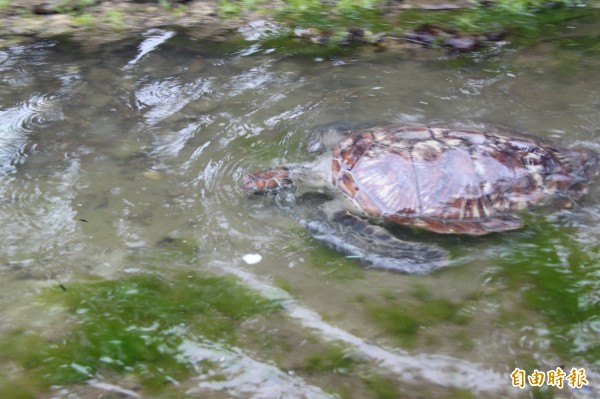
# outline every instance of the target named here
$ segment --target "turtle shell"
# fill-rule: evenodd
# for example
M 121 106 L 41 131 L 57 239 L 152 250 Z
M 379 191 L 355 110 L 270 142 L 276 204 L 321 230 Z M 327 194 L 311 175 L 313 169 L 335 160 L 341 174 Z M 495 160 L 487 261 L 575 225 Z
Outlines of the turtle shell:
M 333 149 L 332 170 L 332 183 L 369 216 L 400 224 L 412 225 L 440 233 L 460 233 L 476 235 L 519 228 L 523 223 L 513 212 L 550 199 L 562 197 L 576 199 L 586 193 L 587 187 L 585 183 L 590 164 L 597 162 L 596 154 L 587 150 L 568 150 L 528 139 L 516 138 L 485 132 L 443 128 L 415 127 L 386 127 L 367 130 L 347 136 Z

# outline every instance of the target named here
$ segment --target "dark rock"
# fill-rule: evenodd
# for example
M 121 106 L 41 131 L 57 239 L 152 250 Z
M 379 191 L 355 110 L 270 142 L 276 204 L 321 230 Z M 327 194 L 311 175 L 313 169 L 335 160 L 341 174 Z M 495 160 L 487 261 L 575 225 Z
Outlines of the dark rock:
M 467 52 L 480 49 L 493 42 L 498 42 L 504 39 L 506 32 L 492 32 L 483 34 L 479 36 L 469 35 L 464 35 L 453 29 L 443 28 L 427 24 L 419 27 L 413 31 L 404 34 L 404 39 L 412 43 L 417 43 L 427 47 L 437 44 L 447 49 L 462 52 Z
M 23 9 L 35 14 L 42 15 L 46 15 L 55 14 L 67 11 L 79 10 L 82 6 L 79 1 L 51 0 L 21 0 L 15 3 L 14 7 Z M 96 1 L 95 3 L 100 3 L 100 1 Z
M 407 41 L 420 44 L 427 46 L 431 45 L 440 35 L 445 32 L 441 29 L 431 25 L 423 25 L 413 31 L 405 33 L 404 37 Z

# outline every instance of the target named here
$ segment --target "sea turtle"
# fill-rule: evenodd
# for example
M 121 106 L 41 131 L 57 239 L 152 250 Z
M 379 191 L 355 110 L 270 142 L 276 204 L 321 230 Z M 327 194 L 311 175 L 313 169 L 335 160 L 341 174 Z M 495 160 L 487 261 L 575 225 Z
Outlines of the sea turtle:
M 532 138 L 517 137 L 489 129 L 482 130 L 445 127 L 417 126 L 385 126 L 345 132 L 334 147 L 312 163 L 285 167 L 279 167 L 243 176 L 242 187 L 247 193 L 258 195 L 278 195 L 295 192 L 298 186 L 329 187 L 345 200 L 343 206 L 323 206 L 303 222 L 314 237 L 328 246 L 359 259 L 368 266 L 412 273 L 427 273 L 446 264 L 447 252 L 433 245 L 399 240 L 380 225 L 385 223 L 413 226 L 441 234 L 463 234 L 476 236 L 517 229 L 524 226 L 516 211 L 550 202 L 567 207 L 588 192 L 588 180 L 598 173 L 598 155 L 589 149 L 566 149 Z M 375 226 L 367 220 L 384 222 Z

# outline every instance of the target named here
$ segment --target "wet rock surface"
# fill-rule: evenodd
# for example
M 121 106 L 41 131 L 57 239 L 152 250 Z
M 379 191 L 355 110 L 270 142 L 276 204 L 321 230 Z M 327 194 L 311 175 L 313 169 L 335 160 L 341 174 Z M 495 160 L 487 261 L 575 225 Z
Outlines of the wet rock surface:
M 170 0 L 162 4 L 157 1 L 143 0 L 99 0 L 83 7 L 82 2 L 58 0 L 24 0 L 19 2 L 13 1 L 0 10 L 0 47 L 23 40 L 65 36 L 91 47 L 122 39 L 130 35 L 158 27 L 175 26 L 192 30 L 194 36 L 202 39 L 223 40 L 232 33 L 252 27 L 252 23 L 258 20 L 265 20 L 265 15 L 258 12 L 243 12 L 234 16 L 222 17 L 218 0 Z M 468 7 L 469 3 L 464 0 L 413 0 L 402 2 L 386 2 L 380 6 L 382 13 L 389 17 L 408 9 L 420 8 L 433 10 L 463 8 Z M 360 27 L 349 26 L 345 35 L 336 39 L 341 45 L 352 44 L 376 44 L 380 47 L 386 47 L 385 43 L 398 41 L 387 39 L 384 33 L 366 31 Z M 299 36 L 313 43 L 332 43 L 331 33 L 318 29 L 297 27 L 304 30 Z M 269 8 L 274 9 L 283 4 L 278 0 L 274 0 Z M 464 45 L 465 38 L 461 38 L 457 46 L 472 47 L 468 44 Z
M 452 51 L 463 52 L 474 51 L 494 43 L 501 43 L 506 35 L 506 32 L 493 32 L 480 35 L 466 35 L 454 30 L 445 29 L 431 25 L 422 25 L 416 29 L 404 34 L 404 38 L 409 42 L 419 44 L 425 47 L 439 46 Z
M 222 42 L 237 34 L 250 41 L 261 40 L 268 36 L 289 39 L 293 46 L 301 45 L 361 46 L 368 51 L 388 51 L 403 52 L 429 48 L 443 49 L 451 53 L 473 52 L 488 48 L 495 49 L 505 44 L 505 38 L 512 29 L 499 27 L 492 31 L 474 34 L 469 32 L 452 30 L 443 22 L 421 25 L 417 22 L 404 28 L 397 26 L 402 14 L 422 10 L 429 14 L 435 14 L 439 11 L 454 10 L 492 6 L 493 2 L 482 0 L 478 2 L 467 0 L 391 0 L 377 3 L 375 13 L 384 29 L 374 27 L 373 22 L 355 17 L 345 17 L 335 18 L 329 27 L 327 17 L 322 11 L 324 20 L 304 25 L 293 18 L 287 20 L 281 13 L 287 7 L 283 0 L 259 0 L 256 7 L 246 6 L 244 2 L 209 0 L 11 0 L 0 3 L 0 48 L 16 43 L 58 37 L 67 37 L 87 48 L 94 49 L 106 43 L 113 43 L 150 29 L 168 27 L 186 30 L 189 35 L 201 40 Z M 231 4 L 237 11 L 227 11 L 226 4 Z M 323 0 L 323 4 L 328 7 L 334 2 Z M 593 3 L 589 7 L 599 7 Z
M 245 20 L 251 20 L 252 16 L 242 16 L 238 18 L 219 18 L 218 0 L 170 1 L 168 7 L 163 7 L 156 2 L 128 0 L 122 1 L 102 0 L 81 10 L 75 1 L 73 6 L 66 6 L 63 0 L 25 0 L 0 9 L 0 46 L 28 38 L 38 39 L 64 35 L 68 35 L 74 40 L 90 46 L 118 40 L 133 34 L 144 31 L 150 28 L 168 26 L 178 26 L 197 30 L 199 36 L 207 38 L 217 38 L 233 31 Z

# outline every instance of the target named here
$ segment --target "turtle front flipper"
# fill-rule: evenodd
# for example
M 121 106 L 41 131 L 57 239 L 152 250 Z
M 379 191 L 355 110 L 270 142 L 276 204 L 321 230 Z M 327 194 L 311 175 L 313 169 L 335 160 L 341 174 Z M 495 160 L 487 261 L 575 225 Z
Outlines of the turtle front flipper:
M 305 226 L 314 238 L 330 248 L 357 259 L 365 266 L 380 269 L 411 274 L 427 274 L 448 265 L 449 254 L 445 250 L 436 246 L 419 243 L 402 241 L 395 237 L 382 227 L 370 224 L 364 220 L 345 211 L 339 211 L 330 216 L 321 211 L 318 217 L 304 222 Z

